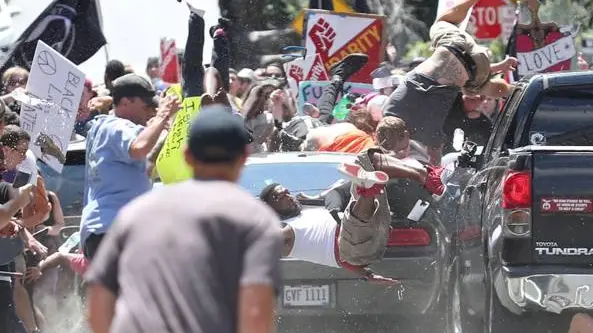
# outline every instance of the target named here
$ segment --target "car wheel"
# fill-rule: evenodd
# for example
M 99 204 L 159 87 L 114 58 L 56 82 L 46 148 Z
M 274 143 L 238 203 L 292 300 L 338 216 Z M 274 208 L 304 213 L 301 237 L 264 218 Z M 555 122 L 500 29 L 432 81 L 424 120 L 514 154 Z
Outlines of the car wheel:
M 469 310 L 464 304 L 463 302 L 461 282 L 462 277 L 460 273 L 459 265 L 456 259 L 450 274 L 447 301 L 448 303 L 446 315 L 446 333 L 480 333 L 481 321 L 477 316 L 470 315 Z

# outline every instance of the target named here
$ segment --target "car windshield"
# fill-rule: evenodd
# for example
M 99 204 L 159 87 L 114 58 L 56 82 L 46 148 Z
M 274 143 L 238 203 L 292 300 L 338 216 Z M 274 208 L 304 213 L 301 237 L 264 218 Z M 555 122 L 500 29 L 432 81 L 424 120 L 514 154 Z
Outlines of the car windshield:
M 81 215 L 83 205 L 84 189 L 84 178 L 85 166 L 83 160 L 81 165 L 80 161 L 71 161 L 73 164 L 65 164 L 61 174 L 56 172 L 44 163 L 39 160 L 38 165 L 44 178 L 47 189 L 56 193 L 60 201 L 65 216 L 77 216 Z
M 337 171 L 339 163 L 319 163 L 299 162 L 297 163 L 274 163 L 252 164 L 246 166 L 238 183 L 252 194 L 257 196 L 265 186 L 274 183 L 278 183 L 282 185 L 292 193 L 298 193 L 302 192 L 308 195 L 315 195 L 325 190 L 344 177 Z

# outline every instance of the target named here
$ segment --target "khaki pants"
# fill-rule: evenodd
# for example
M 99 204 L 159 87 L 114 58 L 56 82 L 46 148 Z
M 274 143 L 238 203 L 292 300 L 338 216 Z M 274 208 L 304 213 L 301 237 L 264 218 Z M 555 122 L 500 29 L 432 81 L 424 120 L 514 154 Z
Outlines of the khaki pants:
M 371 263 L 380 261 L 383 257 L 389 236 L 391 220 L 389 206 L 385 191 L 375 198 L 375 210 L 372 218 L 368 221 L 362 221 L 355 217 L 351 212 L 357 199 L 354 182 L 351 189 L 353 193 L 342 220 L 338 241 L 340 260 L 344 261 L 352 265 L 367 265 Z M 373 171 L 374 169 L 369 157 L 368 150 L 359 154 L 356 162 L 368 171 Z

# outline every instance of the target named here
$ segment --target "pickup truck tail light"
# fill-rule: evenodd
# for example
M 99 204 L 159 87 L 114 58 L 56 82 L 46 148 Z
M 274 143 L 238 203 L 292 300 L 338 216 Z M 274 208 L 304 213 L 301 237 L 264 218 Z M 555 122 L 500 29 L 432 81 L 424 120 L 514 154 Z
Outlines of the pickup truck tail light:
M 531 233 L 531 208 L 532 202 L 531 187 L 531 176 L 529 172 L 521 172 L 511 171 L 506 174 L 504 179 L 502 203 L 504 224 L 504 235 L 514 237 L 529 237 Z
M 405 229 L 391 229 L 387 245 L 390 247 L 407 246 L 426 246 L 430 245 L 431 238 L 427 231 L 423 229 L 419 228 L 409 228 Z

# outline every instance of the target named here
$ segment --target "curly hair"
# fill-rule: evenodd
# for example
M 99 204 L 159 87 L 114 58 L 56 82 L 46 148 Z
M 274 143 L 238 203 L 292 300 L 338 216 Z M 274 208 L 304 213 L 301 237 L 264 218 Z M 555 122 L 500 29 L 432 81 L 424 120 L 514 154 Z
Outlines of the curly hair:
M 375 132 L 378 122 L 374 120 L 372 115 L 365 106 L 361 108 L 351 108 L 351 110 L 347 116 L 346 121 L 353 124 L 357 128 L 362 131 L 368 134 L 372 134 Z

